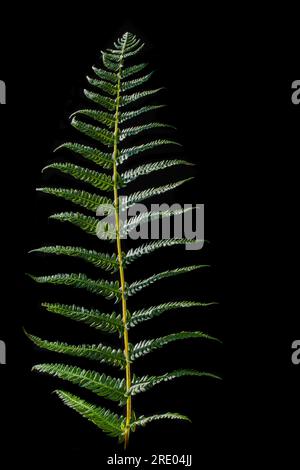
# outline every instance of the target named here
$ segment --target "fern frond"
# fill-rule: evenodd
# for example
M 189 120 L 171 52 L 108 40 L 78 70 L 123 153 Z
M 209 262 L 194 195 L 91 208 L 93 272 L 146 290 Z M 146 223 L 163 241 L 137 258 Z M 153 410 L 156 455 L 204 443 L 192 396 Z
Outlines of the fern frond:
M 118 281 L 95 280 L 88 278 L 85 274 L 79 273 L 72 273 L 70 274 L 58 274 L 43 276 L 35 276 L 29 275 L 33 280 L 38 283 L 47 283 L 51 284 L 58 285 L 68 286 L 76 288 L 84 289 L 94 294 L 101 295 L 108 299 L 114 298 L 119 301 L 120 297 L 120 289 Z
M 165 107 L 165 105 L 149 105 L 131 111 L 121 112 L 120 115 L 120 123 L 123 123 L 127 121 L 135 118 L 143 114 Z
M 123 129 L 122 130 L 120 134 L 120 141 L 124 140 L 128 137 L 138 135 L 145 132 L 146 131 L 151 130 L 157 128 L 167 128 L 174 129 L 174 126 L 162 123 L 156 122 L 152 122 L 147 124 Z
M 94 79 L 87 76 L 87 80 L 89 83 L 89 84 L 98 88 L 110 95 L 115 96 L 116 96 L 117 92 L 117 90 L 116 85 L 112 85 L 111 83 L 101 80 Z
M 62 222 L 68 222 L 78 227 L 87 233 L 92 235 L 96 235 L 97 227 L 99 220 L 95 217 L 87 216 L 83 214 L 79 213 L 71 212 L 63 212 L 61 213 L 57 213 L 50 216 L 48 218 Z
M 118 159 L 118 163 L 121 164 L 131 157 L 155 148 L 162 146 L 168 145 L 172 145 L 181 146 L 179 143 L 171 140 L 164 139 L 161 139 L 153 141 L 143 144 L 129 148 L 125 148 L 121 150 L 120 155 Z
M 122 85 L 122 89 L 123 91 L 127 91 L 139 86 L 145 83 L 152 77 L 153 73 L 154 72 L 151 72 L 139 78 L 132 80 L 123 82 Z
M 190 369 L 181 369 L 177 370 L 163 374 L 159 376 L 151 376 L 135 377 L 133 383 L 128 393 L 131 395 L 135 395 L 147 391 L 157 385 L 164 382 L 168 382 L 180 377 L 189 376 L 196 376 L 200 377 L 204 376 L 216 379 L 220 379 L 219 377 L 213 374 L 208 373 Z
M 99 206 L 103 204 L 108 206 L 113 204 L 112 199 L 94 194 L 82 190 L 63 188 L 45 187 L 43 188 L 37 188 L 37 191 L 63 198 L 64 199 L 91 211 L 95 213 Z
M 100 78 L 104 80 L 107 80 L 113 83 L 117 83 L 118 79 L 117 74 L 109 72 L 109 71 L 95 67 L 94 65 L 92 68 L 95 74 Z
M 90 100 L 95 103 L 101 106 L 107 110 L 113 112 L 115 109 L 115 101 L 111 98 L 106 97 L 98 93 L 95 93 L 85 89 L 84 91 L 84 95 Z
M 143 340 L 138 343 L 134 345 L 131 355 L 131 360 L 133 361 L 143 356 L 172 342 L 180 340 L 195 338 L 206 339 L 210 340 L 219 341 L 218 339 L 199 331 L 195 331 L 187 332 L 183 331 L 178 333 L 175 333 L 158 338 L 147 340 Z
M 76 129 L 82 133 L 88 136 L 104 145 L 111 148 L 113 147 L 114 143 L 113 133 L 112 132 L 102 128 L 91 125 L 79 120 L 74 117 L 71 122 L 71 125 Z
M 110 254 L 98 252 L 94 250 L 90 250 L 79 247 L 56 245 L 58 246 L 47 246 L 41 247 L 37 249 L 31 250 L 31 253 L 37 252 L 47 254 L 62 255 L 80 258 L 92 264 L 93 265 L 106 271 L 110 271 L 114 272 L 118 270 L 119 265 L 117 257 L 115 254 L 110 255 Z
M 171 183 L 161 186 L 152 188 L 148 188 L 144 190 L 136 192 L 137 193 L 131 193 L 127 198 L 127 207 L 129 207 L 139 202 L 153 197 L 164 193 L 175 189 L 185 183 L 189 181 L 194 178 L 186 178 L 186 179 Z
M 112 180 L 111 176 L 92 170 L 76 165 L 69 163 L 55 163 L 45 166 L 42 171 L 53 169 L 69 175 L 75 179 L 81 181 L 90 185 L 100 190 L 107 191 L 113 191 L 114 184 Z
M 162 279 L 178 275 L 183 274 L 199 269 L 209 267 L 209 265 L 193 265 L 180 268 L 176 268 L 172 270 L 168 270 L 160 273 L 155 274 L 146 279 L 135 281 L 128 286 L 127 291 L 127 296 L 131 296 L 137 293 L 143 289 Z
M 97 372 L 83 369 L 73 366 L 57 363 L 38 364 L 31 369 L 37 372 L 51 375 L 80 386 L 94 393 L 99 396 L 118 402 L 124 402 L 125 393 L 126 391 L 125 384 L 125 380 L 111 377 Z
M 115 62 L 118 62 L 118 59 L 114 58 L 114 56 L 104 52 L 102 52 L 102 60 L 104 65 L 109 71 L 117 73 L 119 69 L 119 64 Z
M 84 323 L 89 326 L 102 331 L 110 333 L 123 332 L 124 327 L 122 320 L 121 315 L 118 315 L 114 312 L 110 314 L 100 312 L 99 310 L 93 309 L 89 309 L 82 307 L 74 305 L 69 305 L 57 303 L 47 303 L 45 302 L 41 304 L 48 312 L 55 313 L 62 316 L 66 317 L 72 320 L 78 321 Z
M 140 233 L 132 233 L 139 225 L 182 215 L 195 208 L 190 205 L 182 207 L 161 204 L 148 213 L 140 209 L 139 202 L 171 191 L 191 179 L 183 176 L 180 181 L 148 184 L 132 192 L 126 186 L 138 178 L 179 165 L 192 165 L 179 157 L 135 165 L 134 160 L 130 169 L 120 171 L 119 166 L 130 161 L 131 157 L 143 158 L 145 154 L 182 145 L 170 138 L 159 137 L 160 132 L 145 140 L 141 139 L 148 132 L 150 136 L 157 130 L 172 127 L 153 115 L 143 122 L 139 118 L 164 106 L 157 104 L 145 104 L 141 102 L 154 96 L 164 88 L 143 89 L 153 73 L 143 72 L 148 64 L 131 62 L 143 49 L 144 43 L 132 33 L 126 32 L 108 49 L 101 51 L 102 67 L 93 67 L 94 74 L 86 77 L 89 89 L 82 90 L 86 99 L 93 103 L 74 112 L 70 117 L 72 127 L 82 133 L 80 138 L 94 141 L 92 147 L 70 141 L 61 145 L 54 152 L 66 149 L 75 155 L 75 161 L 49 163 L 42 171 L 51 169 L 73 178 L 73 183 L 80 187 L 45 187 L 37 189 L 44 193 L 57 196 L 94 213 L 92 217 L 80 212 L 62 212 L 51 215 L 49 219 L 70 223 L 89 234 L 110 242 L 114 241 L 115 251 L 111 254 L 68 244 L 44 246 L 31 251 L 46 254 L 74 257 L 86 262 L 113 275 L 113 280 L 93 279 L 81 273 L 60 273 L 51 275 L 31 276 L 37 283 L 78 288 L 113 301 L 118 304 L 112 313 L 105 313 L 100 309 L 88 308 L 72 304 L 44 302 L 42 305 L 47 311 L 91 327 L 101 332 L 113 334 L 122 338 L 122 345 L 90 344 L 70 344 L 58 341 L 50 341 L 25 333 L 36 345 L 46 350 L 79 358 L 92 360 L 124 370 L 121 378 L 113 377 L 97 371 L 61 363 L 48 363 L 35 365 L 33 370 L 59 378 L 126 407 L 126 416 L 120 416 L 107 409 L 92 404 L 68 392 L 56 390 L 57 394 L 63 402 L 111 436 L 119 438 L 127 448 L 130 434 L 138 427 L 157 420 L 166 419 L 190 420 L 185 415 L 170 412 L 137 418 L 132 401 L 134 395 L 151 389 L 156 385 L 186 376 L 204 376 L 219 378 L 212 374 L 190 369 L 178 369 L 158 376 L 144 375 L 139 377 L 132 375 L 132 362 L 139 358 L 172 342 L 194 338 L 220 340 L 200 331 L 182 331 L 155 338 L 142 340 L 133 345 L 131 341 L 131 328 L 174 309 L 205 307 L 214 304 L 185 300 L 173 301 L 147 307 L 143 306 L 131 314 L 131 296 L 160 280 L 206 267 L 207 265 L 195 265 L 166 270 L 127 284 L 127 269 L 132 262 L 161 248 L 184 244 L 196 243 L 201 240 L 171 239 L 149 241 L 124 253 L 123 238 L 135 238 Z M 81 189 L 82 183 L 95 188 L 92 192 Z M 124 141 L 139 136 L 139 141 L 124 145 Z M 77 156 L 86 160 L 87 165 L 77 165 Z M 124 214 L 129 207 L 133 216 L 124 220 Z M 102 191 L 110 192 L 111 199 L 102 195 Z M 95 165 L 110 172 L 101 173 Z
M 141 63 L 141 64 L 130 66 L 123 70 L 123 78 L 125 79 L 133 75 L 138 73 L 147 67 L 148 64 L 146 63 Z
M 183 214 L 193 209 L 192 207 L 181 209 L 170 209 L 163 211 L 162 210 L 158 211 L 153 211 L 143 212 L 136 216 L 129 218 L 124 224 L 123 229 L 124 233 L 128 234 L 133 230 L 140 224 L 152 221 L 159 219 L 164 219 L 164 218 Z
M 124 417 L 116 414 L 104 408 L 93 405 L 68 392 L 60 390 L 56 390 L 55 392 L 62 401 L 68 406 L 72 409 L 76 411 L 82 416 L 90 421 L 109 435 L 113 437 L 117 437 L 121 442 L 123 438 Z
M 185 165 L 192 166 L 193 164 L 189 162 L 184 160 L 175 159 L 173 160 L 164 160 L 146 164 L 137 167 L 132 169 L 130 169 L 121 174 L 122 181 L 127 184 L 133 181 L 139 177 L 144 176 L 157 171 L 163 170 L 176 165 Z
M 114 44 L 114 45 L 117 50 L 113 50 L 107 49 L 112 52 L 120 55 L 123 50 L 123 53 L 127 53 L 132 50 L 136 49 L 141 44 L 141 40 L 136 38 L 136 36 L 132 35 L 133 34 L 127 32 L 120 38 Z
M 164 88 L 158 88 L 156 89 L 148 90 L 140 92 L 136 92 L 129 95 L 125 95 L 122 97 L 121 106 L 125 106 L 129 104 L 133 103 L 141 99 L 147 98 L 148 97 L 152 95 L 157 93 L 163 89 Z
M 109 129 L 113 129 L 114 125 L 114 117 L 113 113 L 111 113 L 103 111 L 91 109 L 82 109 L 73 113 L 70 117 L 71 118 L 75 116 L 80 115 L 86 116 L 104 125 Z
M 113 162 L 111 156 L 111 154 L 103 152 L 95 148 L 75 143 L 68 142 L 61 145 L 54 150 L 54 152 L 65 148 L 70 150 L 80 155 L 86 159 L 100 166 L 105 169 L 111 169 L 113 166 Z
M 145 255 L 150 254 L 157 250 L 162 248 L 185 244 L 192 244 L 197 242 L 197 240 L 179 239 L 163 239 L 143 244 L 136 248 L 132 248 L 125 254 L 124 259 L 126 265 L 130 264 L 141 257 Z
M 124 58 L 125 59 L 126 59 L 133 56 L 137 55 L 144 47 L 144 43 L 140 45 L 134 50 L 129 51 L 131 52 L 125 52 L 123 56 Z
M 166 312 L 171 310 L 183 308 L 205 307 L 217 304 L 214 302 L 210 302 L 206 303 L 194 301 L 178 301 L 176 302 L 169 302 L 154 306 L 153 306 L 132 312 L 131 317 L 127 325 L 128 328 L 132 328 L 140 323 L 151 319 L 161 315 Z
M 69 356 L 82 357 L 87 359 L 99 361 L 106 364 L 115 366 L 123 369 L 126 361 L 123 353 L 121 349 L 115 349 L 109 346 L 105 346 L 101 343 L 96 345 L 95 344 L 71 345 L 67 343 L 55 341 L 55 342 L 44 340 L 36 336 L 26 333 L 27 337 L 36 345 L 41 348 L 54 352 L 69 355 Z
M 121 50 L 109 49 L 107 49 L 108 53 L 106 54 L 109 59 L 113 61 L 120 61 L 121 57 L 121 53 L 124 60 L 131 57 L 137 54 L 143 49 L 144 45 L 144 43 L 140 44 L 142 43 L 139 41 L 135 41 L 131 47 L 129 47 L 126 45 L 123 51 L 123 55 Z
M 181 420 L 185 420 L 191 422 L 191 421 L 187 416 L 177 413 L 167 412 L 167 413 L 150 416 L 149 417 L 141 416 L 131 424 L 134 429 L 137 426 L 144 426 L 153 421 L 155 421 L 163 419 L 168 419 L 175 420 L 173 419 Z

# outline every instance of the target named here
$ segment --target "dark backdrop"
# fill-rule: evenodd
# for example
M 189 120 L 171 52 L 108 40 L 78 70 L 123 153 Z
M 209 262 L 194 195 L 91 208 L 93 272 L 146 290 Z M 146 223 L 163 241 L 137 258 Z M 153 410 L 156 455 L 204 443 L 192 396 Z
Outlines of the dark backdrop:
M 194 17 L 192 12 L 153 10 L 150 14 L 131 15 L 115 9 L 113 25 L 109 9 L 90 5 L 86 13 L 74 6 L 68 14 L 46 8 L 36 17 L 26 10 L 23 21 L 3 35 L 6 47 L 2 54 L 1 77 L 7 84 L 7 105 L 1 108 L 2 222 L 3 290 L 0 338 L 7 342 L 7 365 L 1 368 L 3 441 L 13 457 L 17 448 L 28 461 L 37 463 L 40 455 L 55 455 L 58 449 L 62 458 L 78 461 L 86 454 L 102 468 L 107 456 L 121 451 L 113 441 L 63 405 L 51 392 L 56 388 L 78 389 L 51 378 L 31 374 L 30 367 L 37 362 L 61 360 L 54 354 L 39 351 L 25 338 L 22 328 L 48 339 L 84 342 L 97 341 L 99 337 L 94 331 L 42 311 L 38 305 L 42 300 L 85 302 L 85 293 L 34 285 L 25 275 L 80 270 L 82 262 L 26 254 L 28 250 L 46 243 L 75 243 L 96 247 L 97 243 L 74 228 L 47 220 L 49 214 L 71 206 L 35 192 L 34 187 L 64 181 L 57 174 L 40 175 L 41 168 L 53 159 L 52 149 L 75 134 L 68 124 L 68 115 L 85 103 L 82 94 L 86 76 L 99 61 L 99 52 L 127 29 L 140 36 L 148 43 L 147 54 L 151 68 L 157 70 L 152 84 L 167 87 L 155 101 L 169 105 L 159 116 L 177 127 L 176 137 L 185 147 L 178 154 L 197 164 L 191 169 L 181 168 L 170 172 L 174 180 L 183 173 L 196 176 L 192 183 L 177 190 L 174 196 L 178 201 L 205 203 L 205 238 L 211 242 L 198 252 L 186 252 L 180 247 L 158 252 L 136 263 L 130 281 L 176 265 L 197 263 L 210 264 L 209 270 L 161 282 L 133 298 L 137 306 L 183 297 L 218 301 L 219 305 L 206 310 L 171 313 L 135 329 L 134 338 L 153 337 L 184 329 L 201 329 L 222 339 L 224 345 L 194 340 L 171 345 L 140 360 L 136 372 L 154 374 L 180 367 L 208 370 L 222 376 L 224 381 L 188 378 L 160 386 L 134 400 L 142 415 L 170 409 L 192 416 L 193 424 L 166 422 L 151 425 L 133 435 L 129 455 L 159 453 L 192 453 L 196 469 L 203 461 L 213 467 L 224 461 L 240 466 L 246 458 L 255 460 L 262 450 L 266 463 L 271 459 L 274 446 L 284 454 L 282 439 L 288 431 L 289 455 L 292 455 L 294 434 L 290 423 L 297 419 L 294 403 L 299 373 L 290 361 L 290 344 L 297 337 L 296 318 L 292 295 L 283 303 L 281 313 L 277 313 L 282 284 L 269 292 L 267 249 L 274 244 L 273 256 L 284 258 L 277 231 L 266 238 L 264 228 L 277 208 L 286 215 L 284 200 L 292 201 L 296 190 L 292 175 L 297 146 L 291 128 L 296 132 L 300 111 L 290 103 L 291 80 L 277 78 L 275 41 L 269 48 L 267 38 L 259 44 L 236 23 L 233 30 L 223 24 L 221 10 L 216 21 L 213 16 Z M 94 305 L 110 310 L 111 304 L 95 297 Z M 279 298 L 275 310 L 269 306 L 273 297 Z M 68 359 L 68 363 L 88 365 L 82 361 Z M 85 267 L 85 273 L 96 276 L 96 271 Z M 173 156 L 173 150 L 166 148 L 165 156 Z M 290 183 L 288 191 L 282 189 L 287 179 Z M 241 461 L 237 450 L 245 451 Z M 256 249 L 263 246 L 263 255 Z

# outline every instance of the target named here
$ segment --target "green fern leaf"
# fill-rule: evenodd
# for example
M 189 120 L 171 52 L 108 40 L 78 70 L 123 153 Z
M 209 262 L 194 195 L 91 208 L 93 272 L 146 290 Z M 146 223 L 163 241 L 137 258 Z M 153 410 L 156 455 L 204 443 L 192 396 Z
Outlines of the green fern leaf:
M 166 145 L 175 145 L 180 146 L 181 144 L 171 140 L 161 139 L 149 142 L 148 143 L 121 150 L 120 155 L 118 159 L 118 163 L 120 164 L 124 162 L 129 158 L 131 157 L 155 148 Z
M 72 320 L 78 321 L 84 323 L 89 326 L 102 331 L 110 333 L 114 333 L 118 332 L 120 334 L 122 333 L 124 328 L 122 320 L 121 315 L 118 315 L 114 312 L 110 314 L 100 312 L 99 310 L 93 309 L 89 309 L 82 307 L 74 305 L 69 305 L 57 303 L 47 303 L 43 302 L 42 305 L 48 312 L 55 313 L 62 316 L 66 317 Z
M 175 370 L 164 374 L 159 376 L 153 376 L 135 377 L 133 384 L 130 389 L 128 393 L 130 395 L 135 395 L 147 391 L 157 385 L 164 382 L 168 382 L 180 377 L 189 376 L 196 376 L 200 377 L 204 376 L 216 379 L 220 379 L 219 377 L 213 374 L 202 372 L 196 370 L 186 369 Z
M 105 346 L 101 343 L 96 345 L 94 344 L 72 345 L 58 341 L 52 342 L 45 340 L 33 335 L 26 333 L 27 337 L 36 345 L 41 348 L 58 353 L 65 354 L 70 356 L 81 357 L 92 360 L 94 360 L 123 369 L 126 363 L 125 358 L 121 349 L 115 349 L 109 346 Z
M 127 207 L 129 207 L 139 202 L 153 197 L 164 193 L 175 189 L 185 183 L 189 181 L 194 178 L 189 178 L 182 180 L 155 188 L 148 188 L 142 191 L 137 192 L 135 193 L 131 193 L 127 198 Z
M 107 271 L 117 271 L 119 265 L 117 257 L 115 254 L 110 255 L 110 254 L 98 252 L 94 250 L 88 250 L 80 247 L 64 246 L 56 245 L 58 246 L 45 246 L 37 249 L 31 250 L 31 253 L 36 252 L 48 254 L 62 255 L 80 258 L 92 264 L 97 267 Z
M 158 128 L 170 128 L 174 129 L 174 126 L 173 126 L 166 124 L 157 122 L 153 122 L 147 124 L 128 128 L 122 129 L 121 133 L 120 134 L 120 141 L 124 140 L 128 137 L 138 135 L 145 132 L 146 131 Z
M 95 67 L 94 65 L 92 68 L 95 74 L 100 78 L 104 80 L 107 80 L 111 82 L 116 84 L 118 80 L 117 74 L 109 72 L 109 71 Z
M 42 171 L 53 169 L 69 175 L 75 179 L 81 181 L 90 185 L 98 189 L 105 191 L 113 191 L 114 184 L 111 177 L 105 174 L 69 163 L 55 163 L 45 166 Z
M 127 325 L 128 328 L 131 328 L 143 322 L 159 316 L 164 313 L 171 310 L 184 308 L 203 307 L 211 306 L 217 304 L 214 302 L 210 302 L 206 303 L 194 301 L 178 301 L 176 302 L 169 302 L 154 306 L 153 306 L 132 312 L 131 317 Z
M 123 72 L 123 78 L 125 79 L 131 76 L 140 72 L 146 68 L 148 64 L 146 63 L 142 63 L 140 64 L 131 66 L 126 68 Z
M 150 115 L 149 121 L 141 121 L 145 114 L 156 111 L 163 106 L 158 104 L 141 105 L 142 100 L 153 98 L 163 88 L 143 89 L 153 74 L 145 71 L 147 64 L 130 62 L 143 50 L 143 42 L 128 31 L 113 43 L 112 47 L 101 52 L 103 67 L 93 67 L 94 76 L 86 76 L 91 90 L 84 90 L 84 96 L 94 105 L 75 111 L 71 116 L 71 126 L 82 133 L 80 138 L 94 142 L 93 146 L 72 142 L 63 143 L 55 151 L 67 149 L 73 158 L 83 157 L 85 161 L 81 166 L 75 161 L 49 163 L 43 170 L 51 169 L 73 178 L 73 183 L 79 186 L 75 188 L 62 187 L 43 187 L 38 191 L 57 196 L 94 213 L 90 216 L 77 212 L 61 212 L 51 215 L 49 219 L 70 223 L 88 234 L 103 240 L 114 242 L 115 249 L 109 254 L 86 248 L 53 243 L 49 246 L 43 246 L 32 251 L 47 254 L 73 257 L 86 262 L 113 275 L 112 280 L 92 279 L 81 273 L 63 273 L 30 277 L 38 283 L 78 288 L 114 301 L 117 305 L 112 313 L 105 313 L 101 310 L 83 307 L 73 304 L 46 302 L 42 304 L 47 311 L 90 327 L 100 332 L 113 334 L 121 339 L 121 343 L 116 346 L 101 344 L 70 344 L 63 342 L 45 340 L 33 335 L 27 335 L 36 345 L 46 350 L 116 367 L 124 371 L 120 378 L 111 377 L 97 370 L 83 369 L 74 365 L 55 363 L 40 364 L 34 367 L 37 372 L 46 373 L 76 385 L 97 395 L 111 400 L 126 408 L 126 416 L 120 416 L 107 409 L 93 405 L 72 394 L 60 390 L 56 392 L 63 402 L 110 435 L 124 441 L 126 449 L 131 431 L 150 422 L 163 419 L 189 420 L 186 416 L 170 412 L 137 418 L 132 401 L 136 394 L 149 390 L 158 384 L 186 376 L 207 376 L 217 378 L 213 374 L 186 369 L 180 369 L 157 376 L 144 375 L 140 377 L 132 376 L 132 361 L 175 341 L 196 338 L 219 340 L 200 331 L 183 331 L 156 338 L 142 340 L 135 344 L 131 343 L 131 328 L 166 312 L 176 309 L 205 307 L 214 303 L 181 300 L 168 302 L 131 311 L 132 296 L 162 279 L 190 272 L 207 266 L 196 265 L 166 270 L 129 284 L 127 280 L 127 270 L 132 262 L 161 248 L 200 241 L 179 239 L 149 241 L 124 253 L 123 238 L 136 238 L 134 231 L 139 225 L 181 215 L 194 209 L 191 205 L 183 208 L 174 205 L 170 207 L 163 204 L 148 212 L 140 211 L 137 203 L 175 189 L 190 178 L 174 182 L 147 184 L 134 192 L 125 186 L 138 178 L 179 165 L 192 165 L 181 157 L 143 163 L 119 172 L 119 166 L 130 161 L 131 157 L 143 158 L 146 151 L 150 153 L 181 145 L 172 139 L 160 138 L 158 133 L 151 141 L 142 140 L 145 133 L 173 127 L 160 122 L 159 118 Z M 124 146 L 124 139 L 138 137 L 140 141 Z M 82 183 L 94 187 L 95 194 L 81 189 Z M 131 218 L 123 220 L 125 209 L 133 207 Z M 88 168 L 89 164 L 108 170 L 107 174 Z M 111 198 L 101 196 L 102 191 L 111 192 Z M 128 125 L 124 123 L 137 118 L 137 122 Z
M 114 143 L 113 133 L 105 129 L 88 124 L 84 123 L 85 122 L 80 121 L 74 117 L 71 122 L 71 124 L 74 128 L 97 141 L 108 147 L 113 147 Z
M 115 121 L 114 120 L 114 115 L 111 113 L 106 112 L 92 109 L 82 109 L 75 112 L 70 116 L 71 118 L 75 116 L 80 115 L 86 116 L 104 125 L 109 129 L 113 129 Z
M 134 49 L 140 45 L 141 44 L 141 40 L 136 37 L 136 36 L 129 32 L 125 32 L 122 37 L 117 40 L 114 44 L 115 47 L 123 52 L 127 52 Z
M 130 95 L 124 95 L 122 99 L 121 105 L 124 106 L 135 102 L 141 99 L 143 99 L 153 95 L 154 94 L 155 94 L 162 90 L 164 88 L 157 88 L 159 89 L 154 89 L 141 92 L 137 92 Z
M 151 72 L 139 78 L 132 80 L 123 82 L 122 85 L 122 89 L 123 91 L 127 91 L 137 87 L 145 83 L 152 77 L 153 73 L 154 72 Z
M 95 217 L 87 216 L 83 214 L 79 213 L 69 212 L 64 212 L 60 213 L 54 214 L 48 218 L 62 222 L 68 222 L 78 227 L 87 233 L 92 235 L 96 235 L 97 231 L 97 227 L 99 220 Z
M 156 111 L 158 109 L 165 107 L 165 105 L 149 105 L 130 111 L 126 111 L 125 113 L 123 110 L 120 114 L 120 123 L 123 123 L 127 121 L 135 118 L 143 114 L 148 113 L 152 111 Z
M 112 112 L 115 111 L 115 103 L 113 99 L 104 96 L 100 94 L 89 91 L 85 89 L 84 91 L 84 95 L 90 100 L 95 103 L 101 106 L 107 110 Z
M 95 148 L 75 143 L 68 142 L 68 143 L 63 144 L 58 147 L 54 150 L 55 152 L 61 149 L 65 148 L 70 150 L 76 153 L 98 165 L 105 169 L 111 169 L 113 166 L 113 162 L 110 154 L 102 152 Z
M 132 169 L 130 169 L 121 174 L 122 181 L 127 184 L 133 181 L 139 177 L 144 176 L 157 171 L 163 170 L 176 165 L 187 165 L 192 166 L 192 164 L 184 160 L 175 159 L 173 160 L 164 160 L 152 163 L 142 165 Z
M 153 211 L 143 212 L 136 216 L 131 217 L 124 223 L 122 233 L 128 234 L 138 226 L 143 223 L 155 221 L 154 220 L 167 218 L 172 216 L 181 215 L 193 209 L 189 207 L 182 209 L 170 209 L 163 211 L 161 210 L 157 211 Z
M 123 55 L 124 59 L 126 59 L 133 56 L 137 55 L 144 47 L 144 43 L 140 45 L 136 48 L 136 49 L 129 52 L 127 52 Z
M 133 347 L 131 355 L 131 360 L 133 361 L 143 356 L 172 342 L 180 340 L 195 338 L 207 339 L 216 341 L 220 341 L 218 339 L 199 331 L 195 331 L 189 332 L 182 331 L 182 332 L 170 334 L 163 337 L 147 340 L 143 340 L 138 343 Z
M 82 207 L 91 211 L 95 213 L 99 206 L 103 204 L 108 206 L 113 204 L 112 200 L 106 197 L 95 194 L 90 193 L 86 191 L 74 189 L 62 188 L 57 188 L 46 187 L 42 188 L 38 188 L 37 191 L 63 198 L 64 199 Z
M 109 95 L 116 96 L 117 92 L 116 85 L 112 85 L 111 83 L 101 80 L 94 79 L 87 76 L 87 81 L 88 79 L 89 84 L 96 87 L 109 94 Z
M 85 274 L 79 273 L 72 273 L 70 274 L 57 274 L 45 276 L 34 276 L 30 275 L 31 278 L 38 283 L 48 283 L 56 285 L 61 285 L 85 289 L 90 292 L 94 294 L 101 295 L 108 299 L 114 298 L 119 301 L 121 295 L 118 281 L 95 280 L 88 278 Z
M 179 239 L 163 239 L 159 240 L 140 245 L 139 247 L 130 249 L 124 256 L 124 261 L 126 265 L 130 264 L 141 257 L 145 255 L 150 254 L 157 250 L 166 247 L 168 247 L 185 244 L 192 244 L 197 242 L 197 240 Z
M 133 429 L 137 426 L 144 426 L 153 421 L 155 421 L 163 419 L 168 419 L 175 420 L 173 419 L 181 420 L 185 420 L 191 422 L 191 421 L 187 416 L 177 413 L 167 412 L 167 413 L 150 416 L 149 417 L 141 416 L 135 421 L 132 424 Z
M 124 379 L 119 379 L 108 376 L 103 373 L 101 374 L 95 371 L 86 370 L 76 367 L 63 364 L 55 364 L 39 364 L 34 366 L 32 370 L 37 372 L 49 374 L 75 384 L 92 392 L 101 397 L 104 397 L 113 401 L 124 402 L 125 394 L 126 390 L 124 385 L 125 381 Z
M 192 271 L 198 269 L 209 267 L 209 265 L 192 265 L 181 268 L 177 268 L 159 273 L 153 275 L 148 278 L 141 280 L 135 281 L 128 286 L 127 291 L 127 295 L 130 296 L 134 295 L 143 289 L 162 279 L 178 275 L 187 273 Z
M 90 421 L 109 435 L 113 437 L 118 437 L 121 442 L 123 439 L 124 417 L 111 412 L 104 408 L 93 405 L 85 401 L 74 395 L 64 391 L 56 390 L 55 392 L 62 401 L 68 406 Z
M 113 56 L 107 53 L 103 52 L 102 53 L 102 60 L 105 67 L 111 72 L 118 72 L 119 68 L 119 64 L 112 61 L 112 59 L 115 60 L 113 57 Z M 118 60 L 118 59 L 116 60 L 117 62 Z

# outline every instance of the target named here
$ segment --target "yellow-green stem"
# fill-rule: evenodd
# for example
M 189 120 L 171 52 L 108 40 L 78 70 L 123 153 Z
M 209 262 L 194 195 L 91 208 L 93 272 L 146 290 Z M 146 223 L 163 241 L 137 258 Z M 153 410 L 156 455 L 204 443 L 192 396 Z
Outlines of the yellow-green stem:
M 119 263 L 119 270 L 121 290 L 122 314 L 122 318 L 124 329 L 124 353 L 126 361 L 126 392 L 128 392 L 131 386 L 131 371 L 129 346 L 128 331 L 126 326 L 127 322 L 127 310 L 125 288 L 125 280 L 122 253 L 122 249 L 120 233 L 119 205 L 118 184 L 117 159 L 118 155 L 119 133 L 119 112 L 121 95 L 121 78 L 123 62 L 123 58 L 126 42 L 125 40 L 120 59 L 120 66 L 118 74 L 117 89 L 116 106 L 115 119 L 114 138 L 113 161 L 114 200 L 116 233 L 117 251 Z M 126 421 L 125 426 L 124 447 L 127 448 L 129 440 L 132 413 L 131 396 L 128 396 L 126 403 Z

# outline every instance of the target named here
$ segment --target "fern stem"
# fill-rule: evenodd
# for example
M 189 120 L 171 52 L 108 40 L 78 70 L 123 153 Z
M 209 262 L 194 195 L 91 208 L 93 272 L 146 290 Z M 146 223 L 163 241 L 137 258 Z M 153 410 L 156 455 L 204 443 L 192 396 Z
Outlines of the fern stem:
M 126 37 L 123 45 L 122 52 L 120 56 L 120 64 L 118 74 L 117 88 L 116 107 L 115 118 L 114 137 L 113 160 L 113 171 L 114 193 L 115 220 L 116 228 L 116 233 L 117 251 L 119 263 L 119 272 L 121 288 L 122 318 L 124 329 L 124 353 L 126 361 L 126 391 L 128 392 L 131 386 L 131 372 L 129 346 L 128 330 L 126 326 L 127 322 L 127 309 L 125 289 L 125 279 L 122 255 L 122 250 L 120 234 L 119 204 L 118 185 L 117 159 L 118 155 L 119 133 L 119 112 L 121 96 L 121 81 L 122 75 L 123 57 L 127 41 L 127 37 Z M 128 395 L 126 403 L 126 417 L 124 443 L 125 450 L 127 448 L 129 440 L 132 411 L 132 407 L 131 396 Z

